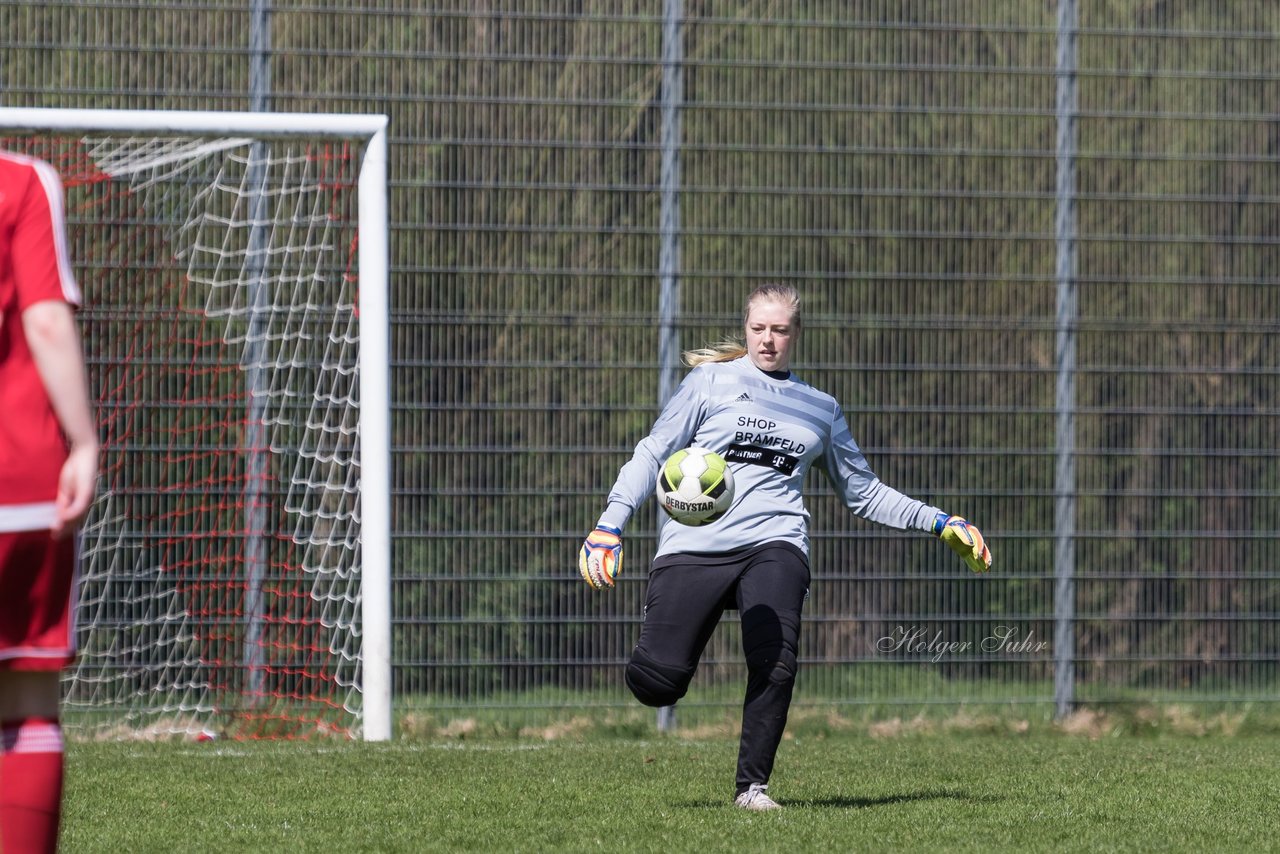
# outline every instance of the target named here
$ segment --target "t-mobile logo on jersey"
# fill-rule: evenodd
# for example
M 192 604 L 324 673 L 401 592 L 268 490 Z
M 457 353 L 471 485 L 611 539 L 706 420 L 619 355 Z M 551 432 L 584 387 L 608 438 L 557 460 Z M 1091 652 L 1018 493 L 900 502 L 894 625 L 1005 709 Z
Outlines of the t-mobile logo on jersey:
M 767 448 L 757 446 L 741 444 L 733 444 L 728 447 L 722 456 L 727 461 L 762 466 L 774 469 L 786 475 L 792 474 L 798 461 L 796 457 Z

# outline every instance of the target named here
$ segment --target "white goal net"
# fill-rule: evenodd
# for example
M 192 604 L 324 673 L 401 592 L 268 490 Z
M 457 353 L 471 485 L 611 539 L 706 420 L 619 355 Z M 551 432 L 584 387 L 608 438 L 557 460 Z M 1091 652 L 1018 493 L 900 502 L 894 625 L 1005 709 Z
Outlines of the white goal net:
M 380 118 L 353 117 L 355 129 L 325 124 L 325 117 L 279 118 L 280 130 L 258 115 L 169 114 L 163 129 L 129 128 L 128 114 L 0 110 L 2 146 L 50 161 L 66 186 L 69 247 L 85 297 L 81 321 L 104 447 L 99 496 L 81 533 L 78 660 L 65 676 L 68 727 L 96 734 L 150 736 L 305 737 L 330 734 L 385 739 L 389 729 L 386 576 L 385 203 L 383 164 L 370 176 L 366 159 L 383 144 Z M 381 366 L 371 384 L 364 349 L 373 346 Z M 196 119 L 189 131 L 180 128 L 182 115 Z

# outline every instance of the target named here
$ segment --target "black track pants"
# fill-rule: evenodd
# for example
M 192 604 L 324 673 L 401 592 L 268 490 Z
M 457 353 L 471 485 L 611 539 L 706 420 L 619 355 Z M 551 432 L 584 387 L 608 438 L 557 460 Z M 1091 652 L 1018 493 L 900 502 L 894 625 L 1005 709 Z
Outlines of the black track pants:
M 688 554 L 663 556 L 656 560 L 649 579 L 640 636 L 627 669 L 626 680 L 638 699 L 652 706 L 671 705 L 684 696 L 708 640 L 725 610 L 737 608 L 741 616 L 743 648 L 749 670 L 736 779 L 736 792 L 744 791 L 751 783 L 768 783 L 787 718 L 796 674 L 799 626 L 809 583 L 808 561 L 800 550 L 788 544 L 773 543 L 730 554 Z

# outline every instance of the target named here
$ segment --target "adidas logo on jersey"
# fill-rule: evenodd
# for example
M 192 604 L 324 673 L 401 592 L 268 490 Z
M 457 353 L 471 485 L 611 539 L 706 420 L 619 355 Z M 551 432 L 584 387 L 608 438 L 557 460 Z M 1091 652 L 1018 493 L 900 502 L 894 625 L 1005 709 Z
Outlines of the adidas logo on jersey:
M 733 401 L 736 403 L 749 403 L 753 402 L 753 400 L 749 393 L 744 391 Z

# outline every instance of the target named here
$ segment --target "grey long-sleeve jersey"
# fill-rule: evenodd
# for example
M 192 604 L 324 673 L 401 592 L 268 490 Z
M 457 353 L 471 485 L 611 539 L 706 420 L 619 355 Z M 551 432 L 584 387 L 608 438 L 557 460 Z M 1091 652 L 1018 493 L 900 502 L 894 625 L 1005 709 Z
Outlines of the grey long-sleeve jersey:
M 808 469 L 817 463 L 849 509 L 858 516 L 894 528 L 930 531 L 939 509 L 907 496 L 883 484 L 872 471 L 855 441 L 837 400 L 795 378 L 777 379 L 757 369 L 746 356 L 733 361 L 703 364 L 690 372 L 659 416 L 649 435 L 640 441 L 631 460 L 622 467 L 598 523 L 622 530 L 639 504 L 652 498 L 658 469 L 672 452 L 692 445 L 714 450 L 726 458 L 733 472 L 736 493 L 729 512 L 716 522 L 700 527 L 681 526 L 662 515 L 657 555 L 691 552 L 725 552 L 773 541 L 790 542 L 808 554 L 808 515 L 801 490 Z

